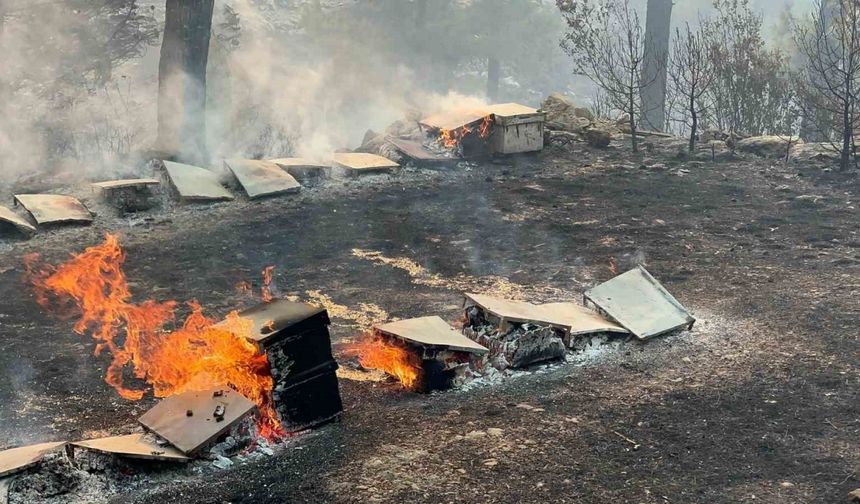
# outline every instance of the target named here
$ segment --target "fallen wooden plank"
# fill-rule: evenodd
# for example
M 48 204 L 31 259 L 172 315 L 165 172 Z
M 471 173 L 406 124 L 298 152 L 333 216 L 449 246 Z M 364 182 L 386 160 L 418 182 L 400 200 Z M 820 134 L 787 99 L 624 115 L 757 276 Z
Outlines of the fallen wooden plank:
M 25 208 L 39 225 L 50 224 L 77 223 L 88 224 L 93 221 L 93 216 L 89 211 L 80 201 L 73 197 L 64 195 L 42 194 L 18 194 L 13 196 L 16 202 Z
M 140 179 L 126 179 L 106 181 L 93 183 L 91 184 L 93 188 L 103 191 L 109 191 L 119 189 L 135 188 L 140 189 L 160 185 L 160 181 L 155 179 L 144 178 Z
M 171 184 L 176 191 L 181 201 L 190 202 L 222 201 L 233 200 L 233 195 L 221 185 L 218 175 L 211 171 L 197 166 L 167 161 L 163 161 L 164 167 Z
M 70 443 L 73 447 L 78 447 L 104 453 L 134 458 L 154 460 L 183 462 L 191 460 L 177 449 L 168 445 L 159 445 L 154 439 L 152 434 L 137 433 L 128 435 L 107 437 L 97 439 L 77 441 Z
M 538 307 L 548 317 L 570 327 L 569 334 L 574 335 L 579 335 L 599 333 L 621 333 L 625 334 L 629 332 L 619 325 L 605 318 L 595 311 L 572 302 L 560 302 L 540 305 Z
M 60 442 L 49 442 L 9 449 L 0 452 L 0 477 L 6 476 L 23 470 L 33 466 L 39 463 L 45 455 L 66 445 L 65 441 Z
M 195 454 L 231 428 L 235 423 L 255 409 L 255 404 L 237 392 L 225 386 L 221 386 L 204 391 L 182 393 L 165 398 L 139 418 L 140 423 L 169 442 L 186 455 Z
M 25 234 L 32 234 L 36 232 L 36 227 L 31 224 L 19 216 L 10 209 L 4 206 L 0 206 L 0 221 L 7 222 Z
M 593 303 L 609 316 L 638 338 L 643 340 L 687 326 L 691 327 L 695 320 L 685 308 L 643 267 L 639 266 L 600 285 L 586 292 L 584 297 Z
M 318 163 L 302 158 L 295 157 L 293 158 L 282 158 L 270 159 L 269 161 L 276 164 L 299 181 L 311 181 L 322 178 L 331 167 L 332 163 Z
M 367 153 L 336 153 L 333 157 L 333 161 L 334 167 L 341 169 L 347 176 L 356 176 L 364 174 L 389 173 L 395 168 L 399 168 L 399 164 L 381 156 Z
M 386 140 L 397 148 L 406 157 L 418 163 L 431 164 L 455 164 L 461 160 L 452 156 L 434 152 L 428 149 L 420 142 L 412 140 L 407 140 L 394 137 L 386 137 Z
M 230 159 L 225 161 L 225 165 L 234 175 L 250 199 L 265 197 L 298 192 L 302 187 L 295 178 L 276 164 L 267 161 L 240 159 Z
M 527 302 L 502 299 L 480 294 L 470 293 L 464 293 L 465 298 L 479 307 L 506 322 L 525 323 L 533 323 L 539 325 L 551 326 L 566 332 L 570 330 L 570 326 L 568 322 L 555 314 L 546 312 L 536 305 Z
M 373 329 L 386 335 L 394 337 L 410 342 L 426 346 L 439 347 L 445 349 L 481 354 L 490 351 L 485 347 L 475 342 L 465 336 L 459 331 L 448 324 L 438 316 L 429 316 L 398 321 L 376 326 Z

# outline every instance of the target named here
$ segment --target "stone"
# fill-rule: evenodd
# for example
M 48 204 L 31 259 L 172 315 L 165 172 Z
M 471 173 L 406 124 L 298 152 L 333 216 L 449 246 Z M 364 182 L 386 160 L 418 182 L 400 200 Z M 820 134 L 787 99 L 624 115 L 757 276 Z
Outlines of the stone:
M 213 466 L 217 468 L 222 470 L 230 468 L 233 464 L 233 461 L 228 458 L 224 457 L 220 455 L 217 455 L 215 460 L 212 463 Z
M 591 146 L 598 148 L 605 148 L 609 146 L 613 136 L 607 131 L 600 129 L 589 129 L 584 132 L 585 141 Z
M 790 147 L 802 144 L 802 140 L 795 137 L 790 137 L 774 135 L 768 136 L 758 136 L 740 139 L 735 142 L 735 149 L 741 152 L 748 153 L 763 157 L 780 158 L 785 158 L 790 151 Z
M 593 114 L 587 108 L 579 107 L 568 97 L 560 93 L 553 93 L 546 98 L 540 109 L 546 114 L 546 126 L 548 129 L 579 133 L 591 124 L 594 119 Z

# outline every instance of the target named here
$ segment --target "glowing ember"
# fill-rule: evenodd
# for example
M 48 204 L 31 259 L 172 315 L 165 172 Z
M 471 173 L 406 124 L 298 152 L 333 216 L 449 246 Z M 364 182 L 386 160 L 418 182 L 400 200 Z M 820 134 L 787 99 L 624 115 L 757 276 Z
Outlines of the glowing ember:
M 618 273 L 618 265 L 617 260 L 614 256 L 610 256 L 609 260 L 608 261 L 608 267 L 610 271 L 613 275 L 617 275 Z
M 366 368 L 380 370 L 395 378 L 406 388 L 415 389 L 418 385 L 423 373 L 419 356 L 408 350 L 404 347 L 370 335 L 366 335 L 357 342 L 347 346 L 346 355 L 358 357 L 360 364 Z
M 251 284 L 248 281 L 242 280 L 235 285 L 235 288 L 238 293 L 243 296 L 253 297 Z
M 59 266 L 37 265 L 38 255 L 31 255 L 25 258 L 29 278 L 34 287 L 38 303 L 45 309 L 76 313 L 80 317 L 73 328 L 79 335 L 89 331 L 97 343 L 94 354 L 109 351 L 111 362 L 104 378 L 123 397 L 130 400 L 140 400 L 147 391 L 126 386 L 126 367 L 130 368 L 134 377 L 149 383 L 156 398 L 188 391 L 201 391 L 226 383 L 257 404 L 261 413 L 260 434 L 270 439 L 282 436 L 283 432 L 272 405 L 272 379 L 267 358 L 245 335 L 251 336 L 254 322 L 239 317 L 236 312 L 230 313 L 224 323 L 214 326 L 214 321 L 204 316 L 202 307 L 195 301 L 188 302 L 191 311 L 180 328 L 173 331 L 166 330 L 165 325 L 175 325 L 177 302 L 148 300 L 134 304 L 122 266 L 126 257 L 117 236 L 108 234 L 102 244 L 87 249 Z
M 263 284 L 261 290 L 261 297 L 263 302 L 270 302 L 274 299 L 271 290 L 271 286 L 273 278 L 274 266 L 269 266 L 264 268 L 262 272 L 263 280 Z

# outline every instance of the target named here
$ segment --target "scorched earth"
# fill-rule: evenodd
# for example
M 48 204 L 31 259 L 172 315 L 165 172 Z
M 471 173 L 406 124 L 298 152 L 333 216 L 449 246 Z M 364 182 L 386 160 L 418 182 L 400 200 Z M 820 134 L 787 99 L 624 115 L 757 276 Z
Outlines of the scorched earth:
M 452 322 L 461 316 L 462 291 L 480 291 L 544 302 L 578 299 L 584 290 L 642 263 L 699 319 L 694 330 L 641 343 L 634 340 L 494 382 L 431 395 L 410 393 L 374 374 L 344 366 L 339 378 L 345 409 L 340 421 L 277 446 L 273 455 L 218 471 L 171 470 L 87 494 L 92 501 L 151 503 L 270 502 L 840 502 L 860 484 L 860 399 L 858 395 L 858 222 L 856 177 L 829 171 L 826 164 L 749 159 L 714 162 L 631 158 L 622 147 L 597 151 L 575 144 L 545 149 L 544 153 L 435 171 L 407 169 L 400 173 L 325 184 L 289 198 L 163 209 L 129 219 L 107 217 L 107 208 L 91 227 L 59 229 L 25 242 L 4 241 L 0 267 L 0 446 L 128 432 L 156 398 L 128 402 L 103 380 L 109 360 L 93 356 L 93 340 L 72 332 L 72 323 L 42 313 L 24 276 L 23 256 L 36 251 L 53 265 L 117 232 L 127 252 L 125 271 L 135 296 L 158 299 L 197 299 L 215 317 L 253 303 L 234 286 L 249 279 L 260 289 L 260 271 L 273 264 L 275 293 L 327 305 L 336 354 L 372 322 L 437 314 Z

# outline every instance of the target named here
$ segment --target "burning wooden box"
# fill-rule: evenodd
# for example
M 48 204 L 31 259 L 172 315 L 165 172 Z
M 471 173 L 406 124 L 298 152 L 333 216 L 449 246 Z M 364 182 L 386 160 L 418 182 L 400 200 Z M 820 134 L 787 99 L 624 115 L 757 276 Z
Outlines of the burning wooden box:
M 435 137 L 438 143 L 465 158 L 472 158 L 499 154 L 503 155 L 539 151 L 543 149 L 544 141 L 544 129 L 545 115 L 536 109 L 513 103 L 506 103 L 471 109 L 457 109 L 436 114 L 423 119 L 418 123 L 428 135 Z
M 253 321 L 254 326 L 252 339 L 265 351 L 270 364 L 273 381 L 273 398 L 274 406 L 285 429 L 294 431 L 300 430 L 328 422 L 338 417 L 342 410 L 342 406 L 336 373 L 338 366 L 332 355 L 328 326 L 330 322 L 327 311 L 323 308 L 281 299 L 253 307 L 239 313 L 240 317 Z
M 398 379 L 406 388 L 421 392 L 448 389 L 452 387 L 458 374 L 466 371 L 472 355 L 482 355 L 488 352 L 487 348 L 467 338 L 437 315 L 398 321 L 373 327 L 373 340 L 360 344 L 357 352 L 362 365 L 384 371 Z

